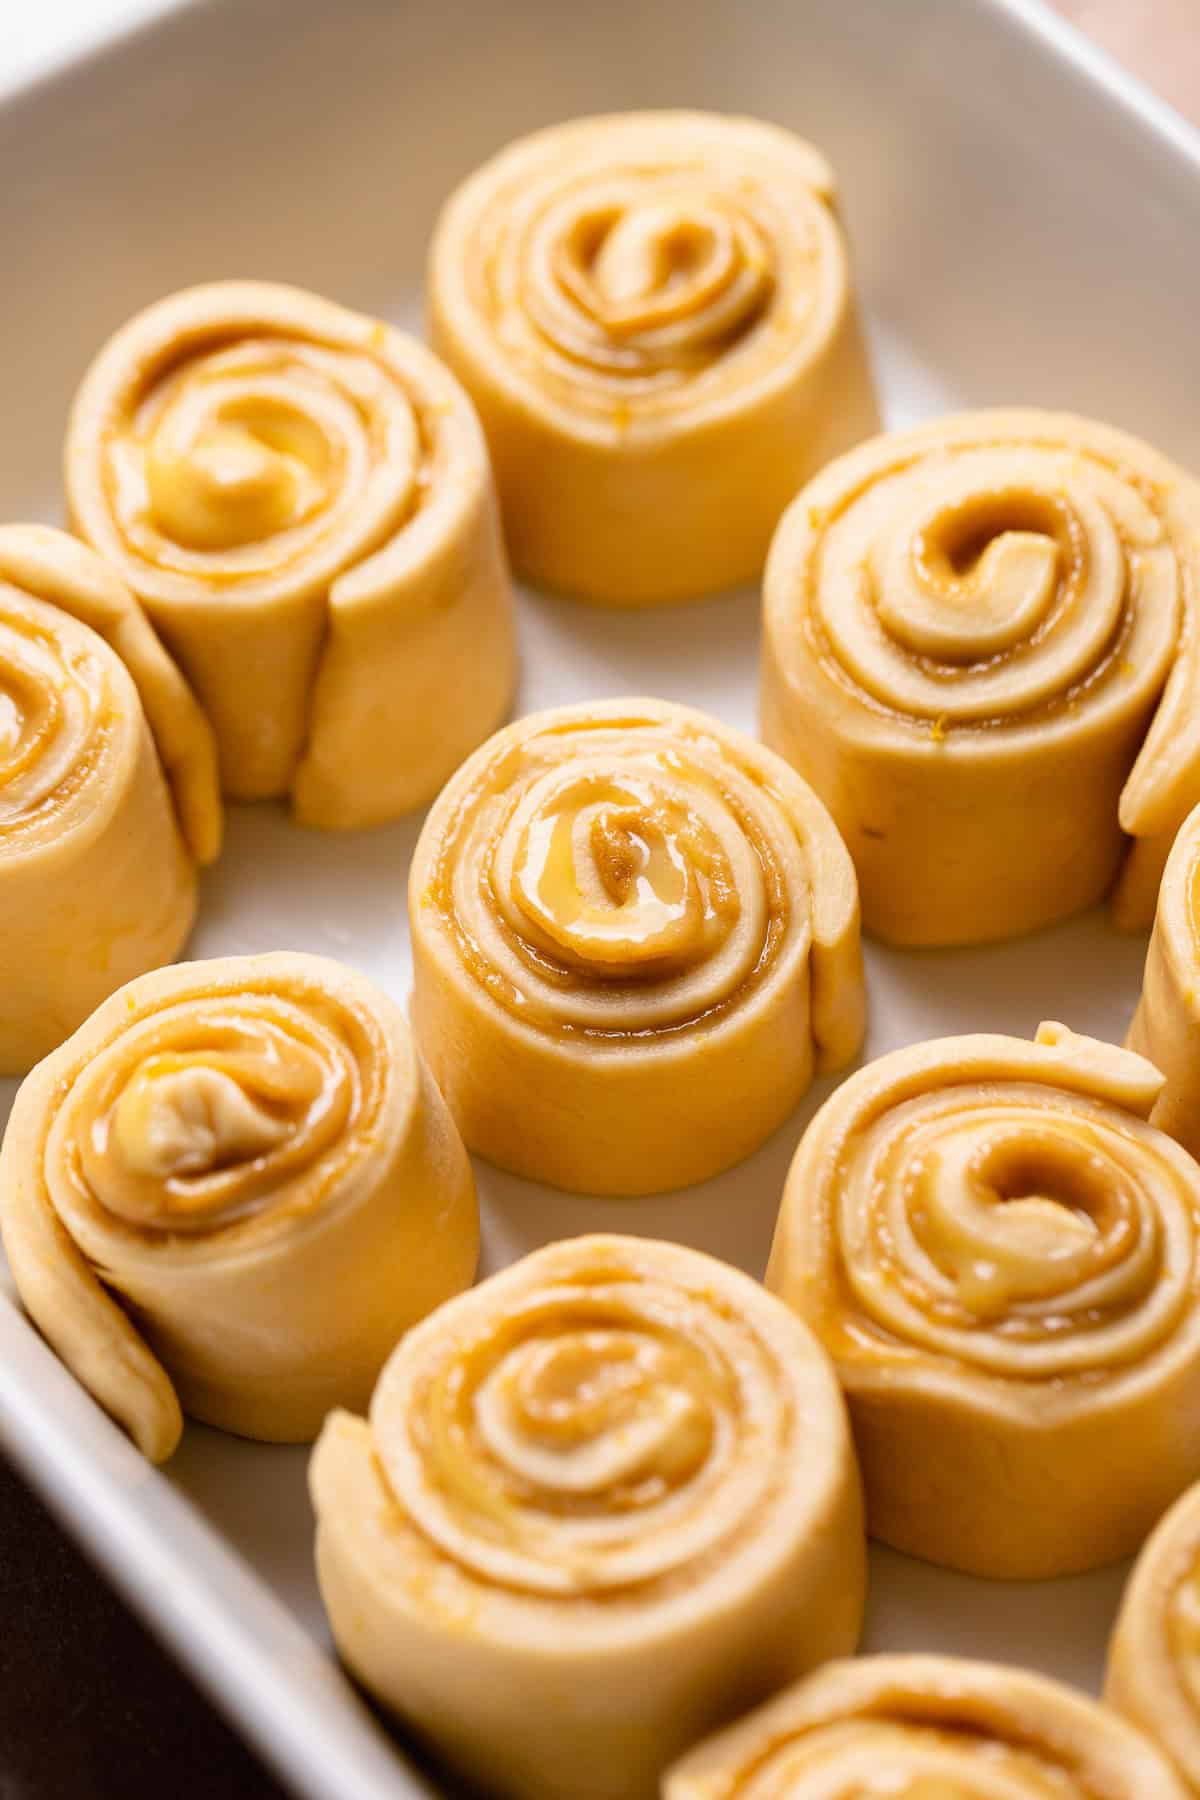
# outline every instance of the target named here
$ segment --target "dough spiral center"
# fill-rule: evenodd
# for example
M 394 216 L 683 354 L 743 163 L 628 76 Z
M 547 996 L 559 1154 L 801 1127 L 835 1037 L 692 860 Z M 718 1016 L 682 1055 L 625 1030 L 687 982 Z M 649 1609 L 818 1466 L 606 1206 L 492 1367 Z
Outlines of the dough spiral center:
M 319 553 L 326 540 L 361 527 L 381 537 L 416 503 L 422 467 L 421 431 L 414 405 L 395 373 L 368 353 L 264 334 L 193 351 L 145 389 L 110 447 L 111 506 L 126 550 L 163 572 L 228 581 L 278 573 Z
M 500 758 L 482 786 L 474 789 L 446 840 L 432 894 L 459 933 L 465 964 L 507 1010 L 544 1027 L 595 1034 L 648 1032 L 687 1027 L 736 1001 L 773 964 L 792 914 L 806 916 L 806 898 L 788 878 L 797 861 L 796 833 L 781 803 L 697 736 L 669 745 L 653 724 L 633 719 L 626 724 L 547 733 L 530 741 L 519 758 Z
M 885 468 L 828 517 L 813 517 L 820 574 L 812 593 L 813 619 L 834 673 L 872 703 L 904 717 L 960 725 L 1015 721 L 1063 707 L 1128 666 L 1134 631 L 1162 656 L 1177 628 L 1180 588 L 1178 565 L 1150 490 L 1098 457 L 1033 444 L 999 445 L 929 453 Z
M 700 173 L 645 169 L 622 177 L 584 179 L 563 194 L 552 190 L 532 216 L 517 253 L 520 294 L 526 316 L 540 334 L 546 351 L 577 366 L 578 372 L 615 384 L 667 384 L 700 370 L 753 329 L 762 319 L 775 288 L 769 235 L 747 200 Z
M 208 1232 L 253 1214 L 285 1195 L 301 1205 L 325 1159 L 338 1156 L 352 1142 L 365 1113 L 363 1052 L 350 1021 L 304 1009 L 281 999 L 250 993 L 201 1001 L 190 1008 L 173 1007 L 134 1023 L 78 1076 L 54 1127 L 48 1153 L 74 1204 L 97 1208 L 110 1221 L 153 1232 Z
M 790 1409 L 768 1348 L 747 1325 L 706 1294 L 668 1287 L 614 1267 L 575 1281 L 543 1287 L 507 1304 L 502 1315 L 438 1348 L 376 1407 L 375 1427 L 388 1477 L 407 1514 L 434 1545 L 478 1577 L 530 1593 L 595 1593 L 650 1582 L 713 1553 L 750 1519 L 772 1491 L 771 1457 L 790 1429 Z
M 850 1333 L 884 1337 L 992 1374 L 1043 1380 L 1131 1363 L 1152 1353 L 1171 1333 L 1187 1301 L 1195 1233 L 1189 1196 L 1172 1164 L 1082 1097 L 1057 1110 L 1038 1088 L 1006 1083 L 987 1093 L 956 1086 L 903 1102 L 868 1125 L 845 1154 L 837 1204 L 845 1274 L 858 1311 Z
M 60 643 L 53 632 L 22 613 L 0 610 L 0 830 L 29 822 L 88 760 L 100 736 L 105 683 L 99 660 Z
M 498 862 L 509 876 L 508 896 L 525 929 L 568 966 L 596 978 L 624 979 L 693 966 L 725 939 L 741 913 L 733 861 L 712 821 L 689 811 L 682 797 L 651 777 L 608 778 L 599 774 L 568 775 L 539 785 L 518 807 L 499 850 Z
M 829 1723 L 773 1748 L 729 1790 L 731 1800 L 904 1800 L 1091 1800 L 1090 1795 L 1060 1764 L 1042 1759 L 1035 1750 L 929 1726 L 901 1724 L 882 1718 Z

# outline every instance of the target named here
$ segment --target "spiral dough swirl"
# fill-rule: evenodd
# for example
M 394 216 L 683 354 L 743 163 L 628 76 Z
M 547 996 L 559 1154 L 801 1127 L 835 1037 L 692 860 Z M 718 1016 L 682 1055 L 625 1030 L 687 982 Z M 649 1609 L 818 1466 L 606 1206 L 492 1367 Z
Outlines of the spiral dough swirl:
M 16 834 L 46 829 L 54 809 L 65 804 L 75 789 L 87 779 L 103 753 L 107 671 L 102 661 L 90 652 L 85 634 L 10 601 L 0 613 L 0 831 L 9 845 Z
M 1171 835 L 1200 794 L 1200 731 L 1194 706 L 1200 489 L 1148 446 L 1105 427 L 1062 415 L 1001 411 L 962 416 L 867 444 L 822 473 L 798 498 L 777 533 L 766 580 L 765 735 L 828 797 L 860 869 L 868 927 L 897 942 L 945 942 L 1013 935 L 1095 902 L 1117 874 L 1129 835 L 1135 840 L 1117 896 L 1123 922 L 1145 923 Z
M 1120 1555 L 1191 1476 L 1188 1446 L 1157 1436 L 1200 1383 L 1200 1322 L 1195 1303 L 1200 1225 L 1200 1170 L 1146 1120 L 1162 1078 L 1137 1056 L 1044 1025 L 1035 1044 L 985 1036 L 942 1040 L 885 1057 L 846 1084 L 813 1121 L 789 1176 L 767 1280 L 815 1326 L 837 1362 L 850 1395 L 875 1531 L 899 1547 L 981 1573 L 1035 1576 L 1081 1568 Z M 1137 1474 L 1118 1495 L 1097 1474 L 1117 1441 L 1132 1445 Z
M 386 1057 L 370 1022 L 351 1012 L 294 1003 L 285 995 L 248 985 L 234 994 L 194 994 L 130 1022 L 125 1032 L 81 1071 L 60 1105 L 47 1140 L 47 1171 L 57 1213 L 71 1222 L 74 1236 L 87 1236 L 89 1219 L 104 1229 L 132 1227 L 143 1233 L 204 1233 L 281 1208 L 292 1215 L 318 1206 L 352 1160 L 365 1154 L 381 1106 Z
M 403 1342 L 379 1381 L 367 1426 L 334 1421 L 317 1450 L 313 1474 L 322 1585 L 338 1642 L 372 1687 L 471 1769 L 486 1766 L 494 1792 L 652 1794 L 656 1769 L 721 1706 L 729 1707 L 728 1683 L 763 1692 L 765 1668 L 790 1660 L 808 1666 L 827 1644 L 855 1637 L 861 1601 L 861 1527 L 841 1405 L 826 1362 L 798 1322 L 748 1278 L 680 1246 L 601 1236 L 549 1246 L 442 1309 Z M 633 1693 L 622 1737 L 589 1778 L 587 1746 L 600 1728 L 588 1693 L 620 1663 L 619 1688 Z M 523 1703 L 523 1686 L 559 1657 L 573 1670 L 546 1763 L 533 1755 L 548 1727 L 542 1711 Z M 472 1693 L 490 1681 L 488 1704 L 472 1711 Z M 826 1593 L 828 1618 L 812 1610 L 817 1590 Z M 782 1618 L 769 1594 L 786 1591 Z M 364 1615 L 359 1582 L 372 1594 Z
M 535 134 L 502 152 L 458 189 L 442 214 L 431 258 L 431 317 L 435 343 L 473 395 L 489 433 L 517 567 L 537 580 L 618 604 L 641 604 L 731 583 L 757 573 L 774 520 L 806 474 L 875 426 L 874 402 L 850 296 L 847 252 L 833 205 L 833 173 L 815 149 L 773 126 L 700 114 L 667 113 L 588 119 Z
M 477 1247 L 474 1193 L 465 1153 L 414 1054 L 400 1015 L 366 983 L 318 957 L 279 955 L 182 966 L 130 984 L 28 1080 L 18 1097 L 2 1160 L 10 1182 L 0 1214 L 17 1284 L 32 1314 L 72 1367 L 153 1457 L 168 1454 L 180 1427 L 170 1375 L 190 1412 L 253 1436 L 310 1437 L 332 1400 L 366 1393 L 399 1329 L 470 1279 Z M 135 1308 L 157 1361 L 116 1302 Z M 436 1218 L 444 1241 L 423 1241 Z M 413 1240 L 422 1239 L 422 1261 L 411 1262 Z
M 609 424 L 615 405 L 628 409 L 627 427 L 691 408 L 703 389 L 729 392 L 784 357 L 787 335 L 802 335 L 830 305 L 823 288 L 841 273 L 835 226 L 825 203 L 829 180 L 818 156 L 810 152 L 795 206 L 785 208 L 767 183 L 680 151 L 673 162 L 664 151 L 654 160 L 597 143 L 594 151 L 569 161 L 546 154 L 537 178 L 497 212 L 479 244 L 469 277 L 498 341 L 528 382 L 550 392 L 560 404 Z
M 1184 1788 L 1153 1743 L 1090 1699 L 1056 1683 L 1023 1671 L 933 1655 L 896 1655 L 831 1664 L 682 1759 L 666 1777 L 663 1800 L 1071 1800 L 1184 1800 Z
M 127 324 L 98 355 L 76 398 L 66 446 L 67 485 L 75 526 L 123 573 L 190 674 L 217 727 L 225 788 L 240 799 L 289 794 L 305 822 L 332 826 L 373 823 L 427 800 L 452 767 L 503 716 L 512 683 L 510 600 L 485 450 L 471 406 L 449 373 L 423 347 L 389 327 L 297 290 L 258 283 L 224 283 L 185 291 L 160 302 Z M 431 685 L 455 676 L 456 706 L 448 709 Z
M 402 1358 L 378 1390 L 373 1416 L 381 1460 L 397 1500 L 427 1539 L 477 1579 L 536 1594 L 597 1594 L 688 1573 L 742 1535 L 768 1506 L 776 1481 L 772 1463 L 787 1451 L 795 1421 L 772 1348 L 729 1311 L 641 1257 L 633 1265 L 598 1248 L 560 1257 L 565 1277 L 518 1290 L 499 1317 L 490 1309 L 475 1333 L 437 1334 L 432 1356 Z
M 470 1143 L 506 1166 L 563 1185 L 638 1192 L 699 1178 L 743 1154 L 797 1102 L 815 1065 L 834 1067 L 853 1053 L 862 1033 L 862 993 L 853 874 L 823 808 L 777 759 L 703 715 L 647 700 L 572 707 L 526 719 L 484 746 L 440 796 L 418 844 L 410 884 L 416 978 L 415 1021 L 427 1054 Z M 727 1137 L 712 1117 L 711 1093 L 722 1078 L 747 1094 L 744 1109 L 722 1103 Z M 704 1122 L 704 1138 L 688 1141 L 678 1122 L 681 1104 Z M 751 1087 L 755 1066 L 765 1073 L 761 1092 Z
M 1182 1144 L 1195 1157 L 1200 1157 L 1200 805 L 1182 824 L 1170 853 L 1159 892 L 1140 999 L 1127 1039 L 1128 1047 L 1149 1059 L 1166 1078 L 1152 1117 L 1152 1122 Z
M 1138 1558 L 1124 1594 L 1110 1646 L 1104 1699 L 1163 1746 L 1185 1777 L 1193 1794 L 1200 1793 L 1200 1485 L 1192 1487 L 1159 1522 Z
M 126 587 L 95 555 L 62 532 L 35 525 L 0 526 L 0 934 L 4 947 L 4 1003 L 0 1011 L 0 1073 L 21 1074 L 61 1042 L 121 982 L 178 955 L 195 915 L 195 864 L 215 857 L 222 833 L 213 736 L 192 694 Z

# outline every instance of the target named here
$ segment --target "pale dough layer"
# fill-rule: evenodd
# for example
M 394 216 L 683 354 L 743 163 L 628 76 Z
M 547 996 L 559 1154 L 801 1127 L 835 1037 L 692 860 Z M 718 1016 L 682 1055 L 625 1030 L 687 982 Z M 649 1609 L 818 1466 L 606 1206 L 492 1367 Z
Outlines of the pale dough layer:
M 653 1800 L 662 1767 L 699 1734 L 830 1655 L 848 1654 L 858 1639 L 864 1592 L 864 1550 L 858 1482 L 841 1398 L 827 1360 L 809 1332 L 753 1280 L 704 1255 L 676 1245 L 605 1235 L 548 1246 L 442 1308 L 406 1338 L 379 1379 L 368 1422 L 337 1413 L 326 1425 L 311 1463 L 319 1580 L 340 1653 L 367 1687 L 461 1772 L 513 1800 Z
M 1127 1583 L 1110 1645 L 1104 1692 L 1106 1701 L 1142 1729 L 1170 1755 L 1194 1794 L 1200 1794 L 1200 1486 L 1193 1487 L 1179 1499 L 1157 1526 L 1142 1551 Z
M 0 527 L 0 989 L 0 1074 L 21 1074 L 58 1044 L 120 983 L 175 956 L 189 935 L 195 909 L 195 862 L 211 860 L 220 845 L 221 819 L 212 735 L 195 700 L 129 592 L 99 558 L 64 534 L 38 525 Z
M 879 1655 L 852 1662 L 832 1663 L 683 1758 L 665 1777 L 662 1800 L 847 1800 L 887 1795 L 900 1800 L 1186 1800 L 1184 1788 L 1154 1744 L 1103 1706 L 1068 1687 L 1022 1670 L 938 1655 Z
M 1083 1571 L 1136 1550 L 1163 1510 L 1200 1472 L 1200 1166 L 1147 1121 L 1163 1085 L 1157 1069 L 1130 1052 L 1044 1024 L 1035 1042 L 981 1034 L 937 1040 L 886 1055 L 846 1081 L 808 1127 L 788 1176 L 766 1280 L 821 1336 L 845 1386 L 863 1468 L 870 1532 L 901 1550 L 974 1574 L 1025 1580 Z
M 1200 866 L 1200 805 L 1188 817 L 1176 837 L 1160 887 L 1139 1004 L 1127 1038 L 1128 1047 L 1149 1058 L 1162 1072 L 1166 1080 L 1151 1120 L 1177 1140 L 1193 1155 L 1200 1157 L 1200 912 L 1197 907 Z
M 799 486 L 830 458 L 878 428 L 878 414 L 852 292 L 848 255 L 829 165 L 815 148 L 773 125 L 702 113 L 662 111 L 586 119 L 540 131 L 508 147 L 469 178 L 443 208 L 430 256 L 429 309 L 432 341 L 473 397 L 489 439 L 515 568 L 536 583 L 608 605 L 635 607 L 680 600 L 758 577 L 774 525 Z
M 325 958 L 282 952 L 186 964 L 145 976 L 120 991 L 21 1085 L 0 1156 L 0 1228 L 18 1292 L 37 1325 L 80 1380 L 154 1461 L 172 1453 L 181 1427 L 180 1411 L 244 1435 L 275 1441 L 311 1440 L 331 1406 L 365 1404 L 379 1369 L 403 1330 L 474 1277 L 479 1236 L 474 1184 L 466 1152 L 397 1007 L 362 977 Z
M 64 450 L 67 491 L 74 527 L 122 572 L 189 676 L 216 727 L 224 788 L 237 799 L 289 796 L 300 822 L 329 829 L 374 825 L 425 804 L 465 754 L 500 723 L 509 706 L 516 672 L 511 594 L 486 447 L 471 403 L 446 368 L 413 338 L 303 291 L 264 283 L 230 282 L 189 289 L 161 301 L 125 324 L 98 354 L 76 395 Z
M 871 441 L 828 466 L 801 492 L 780 523 L 767 564 L 761 714 L 764 739 L 796 766 L 826 802 L 856 862 L 867 931 L 901 945 L 955 944 L 1014 937 L 1093 905 L 1115 884 L 1114 915 L 1124 927 L 1147 926 L 1173 834 L 1200 797 L 1200 486 L 1150 447 L 1120 431 L 1069 415 L 1026 410 L 966 413 Z

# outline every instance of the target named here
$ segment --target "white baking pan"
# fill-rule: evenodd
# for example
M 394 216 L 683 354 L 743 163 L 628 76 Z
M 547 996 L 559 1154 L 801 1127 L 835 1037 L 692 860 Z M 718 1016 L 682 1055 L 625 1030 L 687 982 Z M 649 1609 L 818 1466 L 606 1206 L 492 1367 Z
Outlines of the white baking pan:
M 1200 279 L 1200 137 L 1030 0 L 607 0 L 602 8 L 528 0 L 388 4 L 381 0 L 230 0 L 190 6 L 0 100 L 0 517 L 59 519 L 58 463 L 66 404 L 92 349 L 132 309 L 187 282 L 244 274 L 296 282 L 405 323 L 418 321 L 424 251 L 439 199 L 476 162 L 515 133 L 577 113 L 671 103 L 749 112 L 793 126 L 827 148 L 839 172 L 890 423 L 901 424 L 950 406 L 1013 402 L 1077 408 L 1141 432 L 1200 468 L 1196 319 Z M 194 1427 L 165 1473 L 150 1471 L 26 1324 L 0 1290 L 0 1438 L 67 1525 L 297 1791 L 326 1800 L 437 1793 L 337 1671 L 315 1589 L 304 1451 L 255 1447 Z M 236 809 L 223 862 L 206 877 L 194 955 L 301 947 L 347 959 L 403 998 L 410 978 L 403 883 L 417 822 L 349 839 L 300 833 L 273 808 Z M 1043 1016 L 1119 1038 L 1136 1000 L 1144 943 L 1118 937 L 1098 914 L 1030 940 L 983 951 L 902 955 L 870 947 L 871 1054 L 932 1034 L 984 1028 L 1029 1034 Z M 523 606 L 521 710 L 584 697 L 644 691 L 690 702 L 748 729 L 754 727 L 757 599 L 750 593 L 654 616 L 604 614 L 530 596 Z M 985 1585 L 875 1551 L 867 1648 L 938 1648 L 1027 1663 L 1094 1688 L 1123 1570 L 1039 1587 Z M 703 1188 L 654 1201 L 609 1203 L 558 1196 L 480 1167 L 488 1268 L 552 1237 L 603 1227 L 680 1238 L 761 1272 L 786 1167 L 810 1105 L 744 1166 Z

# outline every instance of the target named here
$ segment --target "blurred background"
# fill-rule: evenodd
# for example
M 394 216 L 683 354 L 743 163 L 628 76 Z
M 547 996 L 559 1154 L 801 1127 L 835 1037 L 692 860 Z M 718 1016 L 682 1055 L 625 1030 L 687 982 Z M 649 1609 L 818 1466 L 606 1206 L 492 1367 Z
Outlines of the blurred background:
M 1200 7 L 1195 0 L 1054 0 L 1055 9 L 1094 39 L 1195 122 L 1200 122 Z

